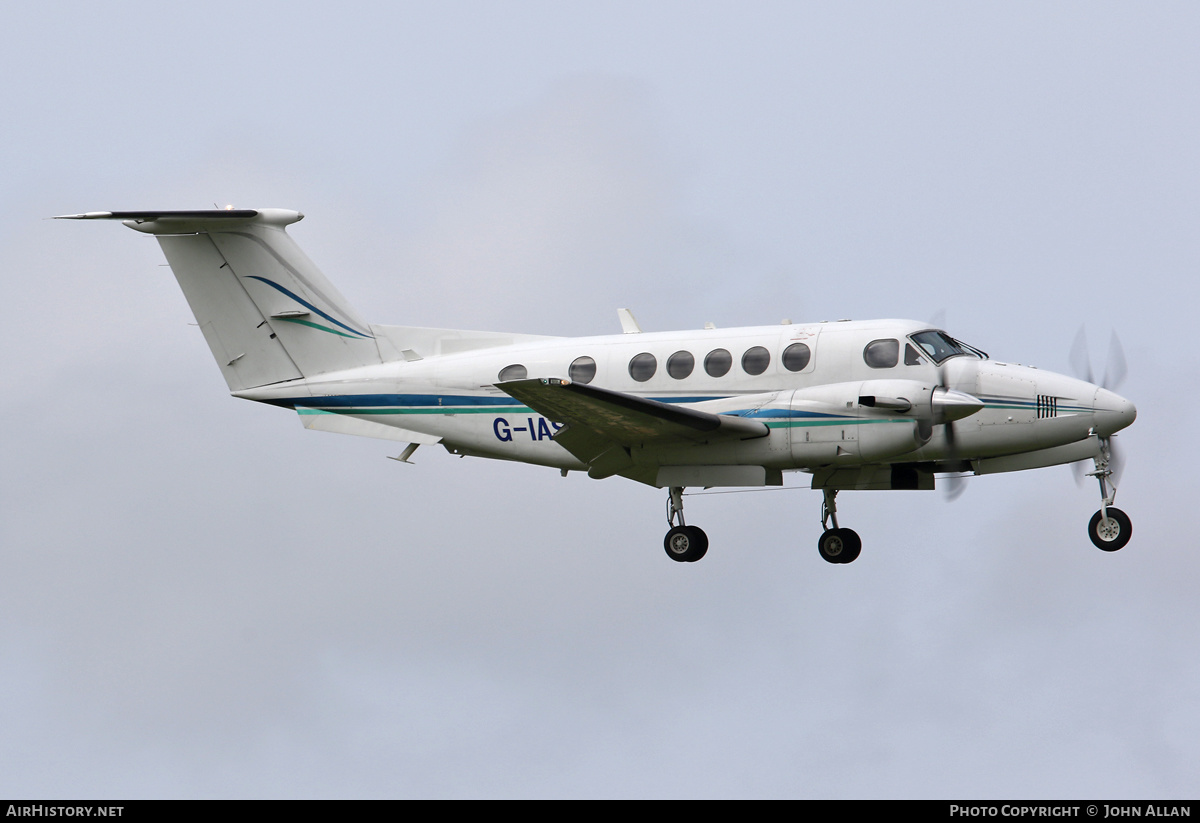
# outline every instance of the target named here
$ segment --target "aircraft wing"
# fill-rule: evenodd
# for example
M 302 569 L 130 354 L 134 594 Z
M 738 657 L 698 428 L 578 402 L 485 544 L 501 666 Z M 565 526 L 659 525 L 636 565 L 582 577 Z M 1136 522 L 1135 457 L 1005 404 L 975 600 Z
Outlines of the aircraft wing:
M 721 415 L 564 380 L 551 378 L 518 380 L 495 384 L 502 390 L 552 421 L 567 424 L 553 439 L 590 467 L 589 474 L 594 477 L 606 477 L 616 473 L 630 476 L 631 463 L 629 451 L 632 447 L 710 442 L 721 439 L 748 439 L 767 436 L 770 429 L 762 422 L 729 415 Z

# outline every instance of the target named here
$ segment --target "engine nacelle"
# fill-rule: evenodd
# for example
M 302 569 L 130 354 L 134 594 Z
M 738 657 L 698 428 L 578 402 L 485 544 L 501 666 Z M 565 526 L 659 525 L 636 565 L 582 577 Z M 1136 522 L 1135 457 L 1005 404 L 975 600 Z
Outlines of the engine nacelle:
M 935 387 L 918 381 L 896 380 L 858 381 L 797 390 L 780 398 L 779 409 L 789 420 L 791 449 L 794 462 L 799 466 L 850 465 L 876 462 L 896 457 L 915 450 L 923 444 L 917 422 L 932 415 L 931 402 Z

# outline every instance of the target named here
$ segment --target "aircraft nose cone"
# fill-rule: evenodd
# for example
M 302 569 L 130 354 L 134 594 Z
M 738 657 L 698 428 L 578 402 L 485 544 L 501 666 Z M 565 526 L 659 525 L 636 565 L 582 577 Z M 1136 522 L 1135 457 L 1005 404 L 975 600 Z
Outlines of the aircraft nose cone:
M 1095 420 L 1098 433 L 1103 436 L 1107 436 L 1128 426 L 1136 419 L 1136 408 L 1132 402 L 1106 389 L 1100 388 L 1096 393 L 1094 402 Z

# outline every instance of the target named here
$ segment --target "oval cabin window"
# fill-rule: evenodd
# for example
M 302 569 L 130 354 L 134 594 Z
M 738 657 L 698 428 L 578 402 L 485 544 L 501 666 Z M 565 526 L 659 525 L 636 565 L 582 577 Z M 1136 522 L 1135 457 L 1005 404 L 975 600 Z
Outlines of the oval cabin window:
M 520 364 L 514 364 L 505 367 L 499 373 L 498 378 L 498 382 L 505 382 L 526 379 L 528 375 L 526 367 Z
M 705 358 L 704 363 L 704 367 L 707 374 L 712 377 L 721 377 L 728 373 L 732 364 L 732 357 L 729 351 L 722 349 L 717 349 L 710 352 Z
M 769 365 L 770 361 L 770 354 L 768 350 L 761 346 L 756 346 L 749 349 L 744 353 L 741 363 L 743 370 L 750 375 L 760 375 L 765 372 Z
M 788 371 L 797 372 L 802 371 L 809 363 L 811 359 L 811 350 L 805 343 L 799 342 L 790 345 L 783 351 L 781 359 L 784 366 Z
M 657 362 L 655 357 L 649 353 L 639 353 L 632 358 L 629 364 L 629 374 L 636 382 L 646 382 L 654 376 L 657 368 Z
M 667 366 L 667 371 L 670 377 L 677 379 L 684 379 L 690 375 L 694 369 L 695 359 L 691 353 L 686 351 L 677 351 L 668 359 Z
M 593 358 L 586 356 L 582 356 L 575 359 L 571 364 L 568 370 L 568 376 L 574 382 L 586 384 L 591 382 L 594 378 L 597 370 L 596 363 Z

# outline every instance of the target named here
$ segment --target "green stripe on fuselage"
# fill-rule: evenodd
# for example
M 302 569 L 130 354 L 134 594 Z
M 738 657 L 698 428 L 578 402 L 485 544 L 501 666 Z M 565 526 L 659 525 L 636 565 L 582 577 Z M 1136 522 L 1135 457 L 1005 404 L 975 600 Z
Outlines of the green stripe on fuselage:
M 794 419 L 776 420 L 762 420 L 770 428 L 815 427 L 842 426 L 867 424 L 915 423 L 915 419 L 907 418 L 883 419 L 846 417 L 830 420 L 798 420 Z

